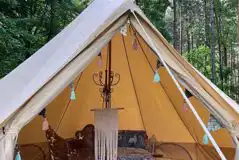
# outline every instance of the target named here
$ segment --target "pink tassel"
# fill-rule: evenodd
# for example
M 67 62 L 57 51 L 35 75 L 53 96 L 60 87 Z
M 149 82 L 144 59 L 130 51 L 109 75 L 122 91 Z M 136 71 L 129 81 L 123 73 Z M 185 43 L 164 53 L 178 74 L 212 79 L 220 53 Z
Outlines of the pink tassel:
M 98 62 L 98 66 L 100 69 L 103 65 L 102 57 L 100 55 Z
M 182 111 L 187 112 L 188 108 L 187 104 L 184 100 L 183 109 L 184 110 Z
M 138 49 L 138 44 L 136 38 L 135 38 L 133 42 L 133 49 L 136 50 Z
M 45 118 L 43 119 L 42 130 L 45 131 L 49 129 L 49 124 L 47 120 L 47 118 Z

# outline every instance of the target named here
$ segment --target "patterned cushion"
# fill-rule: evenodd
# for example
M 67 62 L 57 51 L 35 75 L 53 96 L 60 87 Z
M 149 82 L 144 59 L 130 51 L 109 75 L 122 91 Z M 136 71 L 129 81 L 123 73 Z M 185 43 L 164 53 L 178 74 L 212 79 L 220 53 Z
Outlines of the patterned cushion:
M 119 131 L 118 140 L 118 146 L 121 147 L 138 148 L 146 149 L 145 148 L 145 141 L 147 140 L 147 136 L 145 131 Z

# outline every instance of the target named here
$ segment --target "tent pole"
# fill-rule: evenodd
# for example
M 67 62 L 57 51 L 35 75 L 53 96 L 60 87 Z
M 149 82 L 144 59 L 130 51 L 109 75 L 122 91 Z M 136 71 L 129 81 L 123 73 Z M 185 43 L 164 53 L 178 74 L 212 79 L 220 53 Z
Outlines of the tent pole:
M 233 140 L 236 146 L 236 150 L 234 160 L 238 160 L 239 158 L 239 142 L 236 135 L 235 137 L 234 135 Z
M 151 45 L 161 61 L 164 66 L 173 80 L 183 97 L 185 101 L 186 102 L 200 124 L 204 131 L 207 135 L 214 147 L 218 153 L 222 160 L 227 160 L 220 148 L 217 144 L 216 142 L 209 131 L 208 132 L 207 128 L 197 112 L 193 106 L 190 101 L 185 94 L 179 83 L 176 79 L 175 77 L 164 60 L 160 53 L 154 44 L 153 40 L 150 37 L 145 30 L 143 26 L 140 22 L 137 16 L 133 10 L 131 10 L 132 13 L 139 24 L 141 28 L 145 34 L 151 44 Z

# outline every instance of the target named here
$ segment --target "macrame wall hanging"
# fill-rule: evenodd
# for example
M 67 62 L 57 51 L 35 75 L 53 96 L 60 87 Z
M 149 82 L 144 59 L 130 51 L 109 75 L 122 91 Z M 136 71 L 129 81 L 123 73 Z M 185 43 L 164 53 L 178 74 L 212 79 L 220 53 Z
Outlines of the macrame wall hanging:
M 188 106 L 185 100 L 184 99 L 183 107 L 183 111 L 186 112 L 187 112 L 188 108 Z M 186 88 L 185 93 L 185 94 L 188 99 L 193 96 L 191 93 L 192 92 L 189 92 Z
M 213 132 L 218 130 L 222 128 L 222 126 L 218 121 L 213 115 L 210 115 L 209 120 L 207 126 L 207 128 L 209 132 L 213 131 Z M 205 145 L 209 143 L 209 140 L 207 135 L 206 133 L 203 137 L 203 144 L 205 144 Z
M 154 82 L 156 83 L 160 83 L 160 82 L 161 78 L 160 80 L 159 69 L 161 65 L 161 63 L 158 59 L 157 61 L 156 68 L 154 74 Z
M 108 49 L 106 67 L 105 72 L 101 71 L 93 74 L 93 80 L 96 85 L 100 86 L 99 90 L 101 94 L 101 96 L 103 100 L 102 108 L 100 109 L 92 109 L 94 112 L 95 134 L 95 160 L 117 160 L 118 142 L 118 110 L 123 108 L 111 108 L 111 94 L 113 90 L 113 88 L 112 87 L 118 84 L 120 80 L 120 74 L 116 73 L 111 70 L 111 42 L 109 42 Z
M 110 109 L 104 109 L 100 110 L 95 110 L 94 114 L 95 122 L 95 160 L 106 160 L 104 159 L 111 160 L 117 160 L 118 142 L 118 110 Z

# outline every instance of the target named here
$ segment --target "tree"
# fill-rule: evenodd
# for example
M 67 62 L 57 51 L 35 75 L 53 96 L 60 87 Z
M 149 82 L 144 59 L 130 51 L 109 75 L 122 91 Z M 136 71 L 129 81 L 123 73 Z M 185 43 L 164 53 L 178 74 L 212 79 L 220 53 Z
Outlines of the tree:
M 177 17 L 177 0 L 173 0 L 173 11 L 174 15 L 173 26 L 173 44 L 174 48 L 178 51 L 180 50 L 179 47 L 179 40 L 178 33 L 177 29 L 178 31 L 177 26 L 177 20 L 178 22 Z
M 167 40 L 171 41 L 172 39 L 167 30 L 166 27 L 164 19 L 166 11 L 170 4 L 171 3 L 167 0 L 137 0 L 136 2 L 140 8 L 144 11 L 145 14 L 155 26 L 162 34 Z
M 238 2 L 237 7 L 237 41 L 239 45 L 239 0 L 238 0 L 237 4 Z
M 210 0 L 210 22 L 211 38 L 211 74 L 212 72 L 211 77 L 211 79 L 213 83 L 216 83 L 216 68 L 215 53 L 215 35 L 214 20 L 214 0 Z
M 89 0 L 79 1 L 73 1 L 75 2 L 64 0 L 27 0 L 29 1 L 21 0 L 12 0 L 10 1 L 0 1 L 0 67 L 0 77 L 2 77 L 8 73 L 29 57 L 49 40 L 53 37 L 71 21 L 87 6 Z

